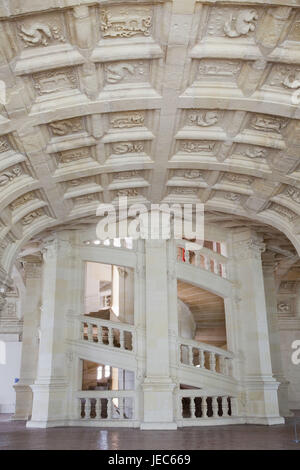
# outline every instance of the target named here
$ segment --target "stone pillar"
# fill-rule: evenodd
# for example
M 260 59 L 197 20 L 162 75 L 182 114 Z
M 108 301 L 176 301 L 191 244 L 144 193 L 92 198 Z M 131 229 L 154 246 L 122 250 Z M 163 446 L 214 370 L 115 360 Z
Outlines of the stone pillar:
M 36 377 L 37 369 L 39 346 L 39 332 L 40 316 L 41 298 L 42 276 L 42 260 L 37 256 L 29 256 L 24 259 L 25 278 L 26 286 L 26 292 L 24 304 L 24 317 L 22 343 L 22 355 L 21 362 L 20 381 L 14 387 L 16 394 L 16 407 L 14 416 L 11 418 L 14 420 L 29 420 L 32 410 L 32 392 L 31 387 L 34 383 Z
M 273 253 L 266 253 L 263 257 L 263 271 L 264 279 L 265 297 L 266 303 L 268 324 L 270 344 L 271 359 L 273 376 L 280 384 L 278 391 L 279 409 L 281 416 L 293 416 L 289 409 L 288 402 L 288 387 L 289 383 L 284 376 L 281 356 L 280 341 L 280 337 L 277 322 L 277 303 L 276 292 L 275 269 L 276 268 L 275 257 Z
M 246 397 L 246 403 L 245 414 L 247 423 L 260 424 L 279 424 L 284 423 L 284 419 L 279 416 L 278 396 L 277 395 L 279 383 L 273 378 L 266 306 L 263 275 L 261 257 L 261 253 L 265 250 L 265 246 L 252 230 L 238 231 L 233 236 L 233 247 L 235 259 L 236 278 L 239 282 L 238 295 L 238 309 L 239 319 L 238 326 L 239 330 L 237 334 L 244 340 L 240 343 L 241 352 L 243 359 L 243 380 Z
M 144 394 L 144 408 L 143 421 L 141 425 L 141 429 L 176 429 L 177 427 L 174 418 L 174 391 L 175 385 L 170 376 L 169 343 L 168 281 L 167 244 L 166 240 L 145 240 L 145 247 L 146 273 L 146 377 L 142 386 Z
M 64 425 L 67 415 L 67 405 L 66 395 L 67 391 L 66 344 L 67 316 L 72 294 L 71 267 L 72 252 L 68 232 L 59 232 L 53 240 L 46 245 L 44 252 L 43 287 L 42 292 L 42 308 L 41 315 L 39 356 L 37 378 L 35 382 L 31 387 L 33 392 L 33 404 L 31 420 L 27 422 L 27 427 L 51 427 Z

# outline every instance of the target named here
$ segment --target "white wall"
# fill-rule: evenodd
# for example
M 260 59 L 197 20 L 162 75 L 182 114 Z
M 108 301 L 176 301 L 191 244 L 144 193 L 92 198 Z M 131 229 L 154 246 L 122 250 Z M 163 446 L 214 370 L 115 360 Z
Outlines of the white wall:
M 9 341 L 5 342 L 0 337 L 0 341 L 3 341 L 5 345 L 5 352 L 6 360 L 5 364 L 0 362 L 0 413 L 14 413 L 15 409 L 15 391 L 13 387 L 14 383 L 14 379 L 20 377 L 20 371 L 21 357 L 22 343 L 17 341 Z
M 86 265 L 86 279 L 85 302 L 85 313 L 95 312 L 99 310 L 100 306 L 100 290 L 99 292 L 100 281 L 112 281 L 112 270 L 111 265 L 107 265 L 99 263 L 88 262 Z

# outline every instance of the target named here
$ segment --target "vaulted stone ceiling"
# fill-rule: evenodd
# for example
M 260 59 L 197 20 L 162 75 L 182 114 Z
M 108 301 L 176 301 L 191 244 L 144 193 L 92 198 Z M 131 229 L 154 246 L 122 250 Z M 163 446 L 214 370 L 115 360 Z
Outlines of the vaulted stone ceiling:
M 131 201 L 203 202 L 211 215 L 215 212 L 246 218 L 258 224 L 267 224 L 285 234 L 300 253 L 300 107 L 296 100 L 300 95 L 300 0 L 229 0 L 119 1 L 107 0 L 0 0 L 0 99 L 0 165 L 0 253 L 3 278 L 10 269 L 17 252 L 34 236 L 47 229 L 94 216 L 99 201 L 112 202 L 120 195 L 127 195 Z M 6 87 L 6 101 L 4 97 L 3 83 Z

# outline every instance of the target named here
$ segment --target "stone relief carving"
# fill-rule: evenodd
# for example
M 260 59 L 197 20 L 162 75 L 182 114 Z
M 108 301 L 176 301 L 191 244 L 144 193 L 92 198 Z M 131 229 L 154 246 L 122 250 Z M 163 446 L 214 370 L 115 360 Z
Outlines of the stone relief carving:
M 19 31 L 18 35 L 24 43 L 25 47 L 48 46 L 50 42 L 55 41 L 65 42 L 66 40 L 62 33 L 60 28 L 56 25 L 51 25 L 37 22 L 29 26 L 23 24 L 19 26 Z
M 92 182 L 92 178 L 79 178 L 77 179 L 73 179 L 75 180 L 68 181 L 68 186 L 71 187 L 76 187 L 81 185 L 88 184 Z
M 239 201 L 241 196 L 239 194 L 231 192 L 229 192 L 224 194 L 224 198 L 230 201 L 237 202 Z
M 150 9 L 131 9 L 127 8 L 116 12 L 109 10 L 101 10 L 101 30 L 104 38 L 110 37 L 113 38 L 117 37 L 128 38 L 138 35 L 146 36 L 146 37 L 150 36 L 152 24 L 152 17 L 149 13 Z
M 185 179 L 197 179 L 202 178 L 202 173 L 198 170 L 188 170 L 184 172 L 183 175 Z
M 235 79 L 239 74 L 241 70 L 242 66 L 241 62 L 231 60 L 217 59 L 204 59 L 200 61 L 200 63 L 198 68 L 197 81 L 204 77 L 212 77 L 212 76 L 233 78 Z
M 112 124 L 113 128 L 129 128 L 143 126 L 144 124 L 145 118 L 144 114 L 139 112 L 134 112 L 136 113 L 131 113 L 121 114 L 114 117 L 110 120 L 111 125 Z
M 135 197 L 139 195 L 138 190 L 133 188 L 129 188 L 125 189 L 122 189 L 118 191 L 117 192 L 117 196 L 120 197 Z
M 284 302 L 279 302 L 277 305 L 277 311 L 280 313 L 289 313 L 291 311 L 291 307 L 288 303 Z
M 270 75 L 269 84 L 271 86 L 282 86 L 286 88 L 292 89 L 296 89 L 300 87 L 300 68 L 287 65 L 277 64 L 273 66 L 272 71 Z
M 290 221 L 292 221 L 294 218 L 295 220 L 296 215 L 294 212 L 287 208 L 283 206 L 276 204 L 272 204 L 270 208 L 276 212 L 280 215 L 286 218 Z
M 136 142 L 137 143 L 131 142 L 122 142 L 120 143 L 114 144 L 112 147 L 114 153 L 119 155 L 129 153 L 140 153 L 144 151 L 144 146 L 142 143 Z
M 113 178 L 114 182 L 116 180 L 125 180 L 138 177 L 139 176 L 139 172 L 137 170 L 133 170 L 133 171 L 122 172 L 116 173 L 114 174 Z
M 202 127 L 207 127 L 215 125 L 218 122 L 219 118 L 219 112 L 215 111 L 195 112 L 197 111 L 190 113 L 188 116 L 188 123 L 194 125 L 196 125 Z
M 53 135 L 58 136 L 64 136 L 70 134 L 79 132 L 84 130 L 83 128 L 83 124 L 81 118 L 72 118 L 74 119 L 70 119 L 53 122 L 49 124 L 49 126 Z
M 41 209 L 37 209 L 37 210 L 32 212 L 24 217 L 23 217 L 22 221 L 22 225 L 27 226 L 31 224 L 38 218 L 44 215 L 44 211 Z
M 180 146 L 181 150 L 187 153 L 205 153 L 210 152 L 214 149 L 215 143 L 210 141 L 183 141 Z
M 254 179 L 250 177 L 243 175 L 231 174 L 233 173 L 228 173 L 223 176 L 224 180 L 227 180 L 234 183 L 243 183 L 241 184 L 251 185 Z
M 6 170 L 6 171 L 0 174 L 0 187 L 3 186 L 4 186 L 13 180 L 17 177 L 21 176 L 22 172 L 22 171 L 21 167 L 17 166 L 16 166 L 10 170 Z
M 35 194 L 34 192 L 30 192 L 20 197 L 10 204 L 10 208 L 13 210 L 15 210 L 26 203 L 35 199 Z
M 225 22 L 224 31 L 225 35 L 231 38 L 234 38 L 242 36 L 254 31 L 256 27 L 256 23 L 255 23 L 258 19 L 258 15 L 256 10 L 250 9 L 246 9 L 244 10 L 240 10 L 237 15 L 231 12 L 229 21 Z
M 78 78 L 76 73 L 74 69 L 70 68 L 66 69 L 61 69 L 50 71 L 40 72 L 33 75 L 33 81 L 35 89 L 39 95 L 47 95 L 51 93 L 55 93 L 72 89 L 78 88 Z
M 94 202 L 96 200 L 96 196 L 93 194 L 88 194 L 86 195 L 80 196 L 75 198 L 74 201 L 77 204 L 86 204 L 92 202 Z
M 69 163 L 90 157 L 90 150 L 87 146 L 82 148 L 76 149 L 63 151 L 59 153 L 59 162 L 64 164 L 65 163 Z
M 127 62 L 111 63 L 106 65 L 104 69 L 105 71 L 105 79 L 106 83 L 111 84 L 116 84 L 120 82 L 134 82 L 140 80 L 146 80 L 148 76 L 149 72 L 149 64 L 147 64 L 143 61 L 130 61 L 132 62 Z
M 182 187 L 179 187 L 175 188 L 170 188 L 170 192 L 173 194 L 190 195 L 197 195 L 198 193 L 198 188 L 190 188 Z
M 10 150 L 10 146 L 7 139 L 5 137 L 1 137 L 0 140 L 0 153 L 3 153 Z
M 290 186 L 286 188 L 285 194 L 289 197 L 294 201 L 298 203 L 300 203 L 300 190 L 298 190 L 295 188 L 291 186 Z
M 278 133 L 280 134 L 282 129 L 283 129 L 287 126 L 288 122 L 286 119 L 264 115 L 258 115 L 253 117 L 250 124 L 253 129 L 265 132 L 273 132 Z
M 267 150 L 261 147 L 254 147 L 250 146 L 245 152 L 245 156 L 252 159 L 259 158 L 266 158 L 267 154 L 268 154 Z

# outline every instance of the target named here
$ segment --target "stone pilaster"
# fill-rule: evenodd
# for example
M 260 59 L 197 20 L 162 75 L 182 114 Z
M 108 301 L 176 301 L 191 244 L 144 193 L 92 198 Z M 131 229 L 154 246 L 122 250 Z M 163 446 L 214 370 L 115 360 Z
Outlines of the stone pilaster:
M 41 298 L 42 276 L 42 260 L 37 256 L 29 256 L 23 259 L 25 272 L 26 294 L 24 305 L 24 315 L 21 364 L 20 381 L 14 387 L 16 394 L 16 407 L 14 416 L 11 418 L 14 420 L 29 420 L 32 410 L 32 391 L 31 387 L 34 383 L 36 377 L 39 346 L 39 332 L 40 316 Z
M 174 389 L 175 385 L 170 376 L 169 337 L 168 287 L 168 281 L 167 242 L 164 240 L 145 240 L 146 273 L 146 377 L 143 384 L 144 400 L 144 414 L 141 429 L 176 429 L 177 426 L 174 419 Z
M 233 237 L 233 246 L 235 261 L 236 278 L 239 282 L 238 297 L 238 310 L 239 320 L 237 333 L 243 341 L 240 345 L 243 362 L 243 381 L 246 398 L 245 414 L 247 423 L 262 424 L 279 424 L 285 421 L 279 415 L 278 398 L 277 394 L 279 383 L 273 378 L 266 303 L 261 257 L 261 253 L 265 251 L 265 246 L 255 233 L 249 230 L 236 232 Z
M 66 358 L 66 344 L 67 316 L 72 294 L 71 270 L 72 248 L 69 240 L 70 236 L 69 232 L 60 232 L 53 240 L 46 245 L 43 255 L 44 259 L 42 301 L 39 356 L 37 377 L 35 383 L 31 386 L 33 393 L 33 404 L 31 420 L 27 422 L 27 427 L 46 427 L 64 425 L 67 415 L 67 381 Z
M 271 359 L 272 365 L 273 376 L 280 384 L 278 391 L 279 408 L 281 416 L 291 416 L 292 414 L 288 406 L 288 387 L 289 383 L 285 377 L 283 371 L 280 346 L 280 339 L 277 321 L 277 310 L 276 287 L 275 274 L 276 264 L 273 253 L 266 253 L 263 257 L 263 271 L 264 279 L 265 297 L 266 303 L 268 324 L 270 344 Z

